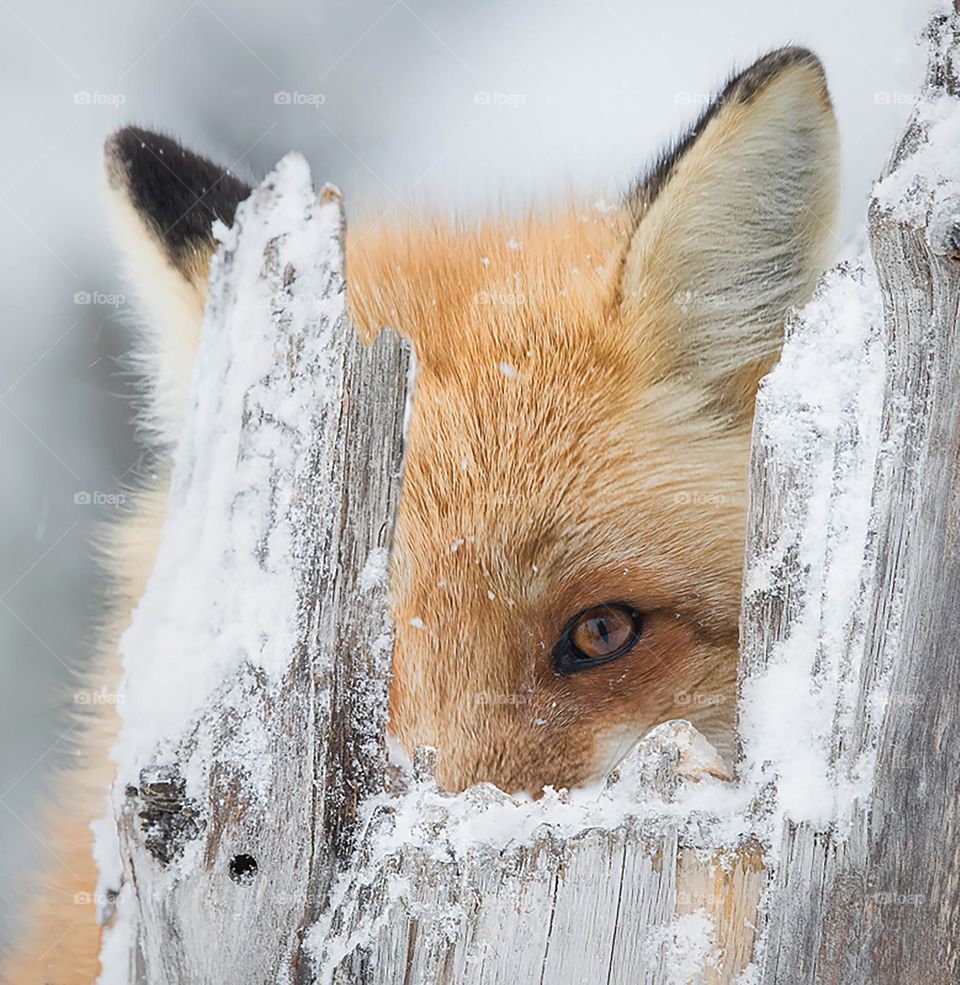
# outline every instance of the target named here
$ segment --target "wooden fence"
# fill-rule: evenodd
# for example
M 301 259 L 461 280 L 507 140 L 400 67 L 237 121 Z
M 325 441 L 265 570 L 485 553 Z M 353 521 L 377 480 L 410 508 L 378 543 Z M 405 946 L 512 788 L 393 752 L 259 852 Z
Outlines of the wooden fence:
M 190 420 L 176 458 L 169 516 L 154 575 L 123 644 L 127 674 L 116 805 L 126 881 L 106 944 L 106 964 L 122 979 L 152 985 L 303 983 L 536 985 L 714 983 L 935 983 L 960 981 L 960 564 L 957 553 L 960 428 L 960 198 L 954 176 L 942 173 L 949 130 L 938 122 L 960 91 L 955 66 L 959 22 L 955 14 L 932 23 L 930 78 L 869 209 L 870 258 L 828 273 L 812 306 L 790 320 L 783 361 L 761 389 L 755 426 L 741 644 L 741 758 L 732 781 L 686 722 L 661 725 L 630 753 L 599 791 L 552 794 L 531 805 L 485 785 L 451 797 L 434 783 L 431 750 L 419 751 L 407 791 L 387 794 L 384 730 L 390 651 L 383 572 L 400 485 L 410 355 L 391 333 L 362 348 L 345 316 L 341 202 L 334 188 L 315 198 L 303 160 L 289 156 L 243 206 L 215 261 Z M 146 670 L 168 660 L 166 680 Z

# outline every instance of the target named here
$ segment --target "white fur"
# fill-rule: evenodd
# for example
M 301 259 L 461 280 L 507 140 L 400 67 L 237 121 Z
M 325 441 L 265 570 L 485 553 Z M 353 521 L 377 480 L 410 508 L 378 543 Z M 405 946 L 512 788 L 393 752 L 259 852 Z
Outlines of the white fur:
M 140 423 L 152 437 L 170 446 L 177 440 L 188 407 L 193 363 L 199 342 L 207 290 L 206 279 L 189 280 L 169 262 L 163 247 L 135 210 L 122 190 L 112 188 L 108 193 L 112 223 L 124 262 L 124 273 L 139 301 L 138 339 L 131 361 L 149 388 L 147 404 L 140 409 Z

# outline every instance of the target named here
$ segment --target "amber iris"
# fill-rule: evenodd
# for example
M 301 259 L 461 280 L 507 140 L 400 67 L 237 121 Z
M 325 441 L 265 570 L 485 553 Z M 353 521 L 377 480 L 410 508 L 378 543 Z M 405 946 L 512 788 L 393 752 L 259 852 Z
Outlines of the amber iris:
M 563 674 L 568 674 L 609 661 L 623 655 L 634 647 L 642 632 L 642 616 L 626 603 L 609 603 L 587 609 L 578 614 L 567 626 L 555 650 L 555 660 L 558 671 Z

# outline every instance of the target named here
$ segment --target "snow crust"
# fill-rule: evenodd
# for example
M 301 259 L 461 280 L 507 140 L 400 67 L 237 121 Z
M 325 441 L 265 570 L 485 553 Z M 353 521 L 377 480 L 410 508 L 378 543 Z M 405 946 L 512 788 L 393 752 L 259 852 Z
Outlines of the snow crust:
M 916 120 L 921 129 L 918 145 L 889 176 L 877 182 L 874 191 L 875 199 L 892 217 L 903 221 L 922 223 L 928 211 L 941 212 L 948 211 L 944 206 L 954 205 L 954 215 L 960 195 L 960 99 L 942 94 L 918 104 Z
M 242 664 L 263 671 L 271 681 L 279 680 L 287 668 L 297 635 L 297 588 L 292 561 L 300 547 L 292 509 L 296 475 L 307 471 L 317 403 L 335 399 L 338 393 L 329 337 L 309 332 L 291 336 L 288 329 L 306 316 L 311 324 L 335 324 L 343 313 L 344 293 L 329 290 L 329 269 L 341 270 L 338 204 L 317 205 L 306 161 L 289 154 L 238 212 L 234 227 L 214 230 L 221 244 L 211 275 L 212 287 L 192 383 L 192 410 L 176 453 L 161 545 L 149 584 L 120 643 L 124 672 L 119 708 L 124 725 L 114 752 L 121 782 L 135 782 L 139 768 L 173 753 L 168 742 L 186 732 L 215 692 Z M 312 310 L 276 310 L 277 281 L 289 267 L 296 270 L 297 290 L 291 296 Z M 241 425 L 251 415 L 267 422 L 241 440 Z M 277 250 L 273 273 L 265 272 L 264 247 L 271 242 Z M 283 442 L 275 439 L 281 429 L 289 436 Z
M 702 908 L 690 913 L 679 916 L 668 924 L 656 927 L 648 934 L 641 946 L 641 959 L 644 963 L 644 968 L 654 972 L 662 966 L 666 971 L 666 977 L 662 979 L 662 985 L 687 985 L 691 982 L 700 981 L 707 970 L 717 968 L 719 963 L 719 952 L 715 943 L 715 927 L 713 919 Z
M 772 549 L 752 562 L 745 575 L 745 601 L 775 586 L 788 554 L 793 551 L 803 579 L 790 590 L 804 601 L 784 640 L 777 645 L 764 672 L 747 680 L 742 690 L 740 731 L 748 780 L 759 787 L 767 776 L 778 777 L 778 808 L 789 820 L 826 824 L 851 808 L 853 799 L 866 793 L 867 773 L 854 785 L 834 760 L 836 736 L 849 725 L 858 688 L 862 638 L 850 639 L 858 601 L 869 588 L 872 569 L 868 538 L 874 475 L 879 452 L 885 354 L 881 298 L 872 264 L 865 255 L 846 268 L 826 274 L 814 299 L 801 312 L 778 365 L 761 385 L 754 442 L 774 450 L 779 468 L 794 476 L 795 484 L 779 517 L 780 529 Z
M 894 219 L 916 225 L 924 225 L 929 217 L 928 234 L 933 251 L 941 254 L 956 252 L 958 245 L 953 239 L 955 223 L 944 226 L 939 217 L 955 217 L 960 209 L 960 99 L 950 95 L 928 80 L 914 102 L 914 109 L 900 161 L 874 186 L 873 195 L 877 207 Z M 933 28 L 929 35 L 929 55 L 932 62 L 953 79 L 960 79 L 960 55 L 955 44 L 956 14 L 951 0 L 938 0 L 931 12 Z

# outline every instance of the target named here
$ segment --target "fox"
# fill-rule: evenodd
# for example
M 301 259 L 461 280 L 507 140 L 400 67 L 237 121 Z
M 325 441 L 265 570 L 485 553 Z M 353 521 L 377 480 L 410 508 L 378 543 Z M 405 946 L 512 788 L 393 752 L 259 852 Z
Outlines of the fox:
M 546 786 L 576 788 L 602 777 L 651 727 L 674 718 L 688 719 L 729 759 L 734 747 L 738 639 L 751 435 L 757 387 L 779 357 L 787 311 L 808 301 L 833 252 L 839 181 L 838 128 L 823 66 L 810 50 L 788 46 L 771 52 L 729 79 L 684 135 L 656 158 L 613 208 L 569 201 L 535 214 L 447 220 L 427 218 L 351 223 L 346 234 L 348 305 L 356 329 L 368 343 L 388 325 L 412 344 L 417 372 L 390 568 L 389 608 L 396 632 L 388 710 L 390 735 L 406 750 L 436 747 L 438 784 L 454 793 L 482 781 L 536 798 Z M 113 690 L 120 675 L 117 644 L 150 573 L 163 523 L 170 455 L 189 407 L 190 374 L 202 326 L 216 220 L 229 226 L 251 189 L 232 173 L 161 134 L 128 125 L 105 142 L 106 174 L 111 215 L 146 325 L 136 351 L 144 379 L 143 422 L 156 453 L 156 473 L 106 543 L 109 610 L 91 686 Z M 87 985 L 97 978 L 100 935 L 94 904 L 97 879 L 90 822 L 103 816 L 112 773 L 109 750 L 120 725 L 114 705 L 89 707 L 75 761 L 60 781 L 42 835 L 53 863 L 29 893 L 22 934 L 0 977 L 6 985 Z

